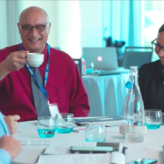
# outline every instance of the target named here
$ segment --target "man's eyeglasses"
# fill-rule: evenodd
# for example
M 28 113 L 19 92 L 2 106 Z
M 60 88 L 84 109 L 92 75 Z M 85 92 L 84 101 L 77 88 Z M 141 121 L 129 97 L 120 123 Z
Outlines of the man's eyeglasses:
M 48 23 L 48 21 L 45 25 L 43 24 L 39 24 L 34 26 L 28 25 L 27 24 L 23 25 L 20 24 L 20 25 L 24 31 L 29 32 L 30 32 L 34 29 L 33 28 L 35 28 L 35 30 L 39 32 L 43 32 L 44 31 L 46 26 Z
M 154 49 L 159 52 L 161 50 L 161 48 L 164 54 L 164 47 L 157 43 L 157 39 L 158 38 L 154 39 L 151 43 Z

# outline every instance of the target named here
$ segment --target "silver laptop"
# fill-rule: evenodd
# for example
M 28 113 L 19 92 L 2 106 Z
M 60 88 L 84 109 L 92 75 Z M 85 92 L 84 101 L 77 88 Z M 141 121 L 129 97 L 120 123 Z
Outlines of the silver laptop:
M 114 47 L 83 47 L 82 52 L 83 50 L 83 57 L 86 61 L 86 66 L 88 62 L 89 63 L 94 63 L 94 73 L 99 74 L 97 75 L 116 74 L 125 73 L 129 73 L 129 69 L 127 69 L 119 68 L 118 65 L 117 55 L 116 48 Z

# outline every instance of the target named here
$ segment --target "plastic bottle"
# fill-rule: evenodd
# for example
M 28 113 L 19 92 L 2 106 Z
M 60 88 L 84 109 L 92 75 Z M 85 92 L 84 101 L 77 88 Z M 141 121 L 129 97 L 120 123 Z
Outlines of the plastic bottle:
M 86 73 L 86 62 L 84 58 L 82 58 L 81 62 L 82 60 L 82 75 L 85 75 Z
M 137 66 L 131 66 L 130 68 L 131 72 L 130 70 L 129 82 L 126 83 L 126 87 L 129 89 L 128 92 L 125 103 L 124 110 L 124 115 L 125 123 L 124 127 L 125 135 L 125 140 L 129 142 L 142 142 L 144 139 L 144 131 L 145 127 L 144 122 L 144 107 L 142 98 L 140 90 L 138 83 L 138 73 Z

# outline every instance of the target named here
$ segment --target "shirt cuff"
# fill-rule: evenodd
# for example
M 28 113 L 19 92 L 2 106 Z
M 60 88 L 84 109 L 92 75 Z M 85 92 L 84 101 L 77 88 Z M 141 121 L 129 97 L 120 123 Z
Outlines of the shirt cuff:
M 11 161 L 11 157 L 9 153 L 5 150 L 4 149 L 0 149 L 0 164 L 2 163 L 3 164 L 10 164 Z

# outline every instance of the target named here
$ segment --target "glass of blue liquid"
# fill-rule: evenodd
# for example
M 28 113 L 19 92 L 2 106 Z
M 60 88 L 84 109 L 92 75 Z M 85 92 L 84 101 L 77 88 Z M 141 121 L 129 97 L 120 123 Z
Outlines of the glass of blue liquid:
M 148 130 L 149 129 L 159 129 L 162 123 L 162 114 L 161 110 L 151 109 L 147 110 L 145 110 L 145 124 Z
M 87 63 L 86 66 L 86 72 L 84 73 L 88 74 L 92 74 L 94 71 L 94 63 L 92 61 L 91 63 Z
M 92 124 L 88 124 L 86 127 L 85 132 L 85 138 L 87 142 L 105 142 L 106 138 L 106 129 L 104 124 L 98 124 L 90 123 Z
M 53 117 L 38 117 L 37 123 L 37 127 L 38 133 L 41 138 L 50 138 L 54 137 L 55 133 L 55 121 Z
M 72 131 L 74 127 L 74 115 L 71 113 L 58 113 L 57 115 L 56 113 L 55 119 L 55 123 L 56 131 L 59 133 L 68 133 L 72 132 Z

